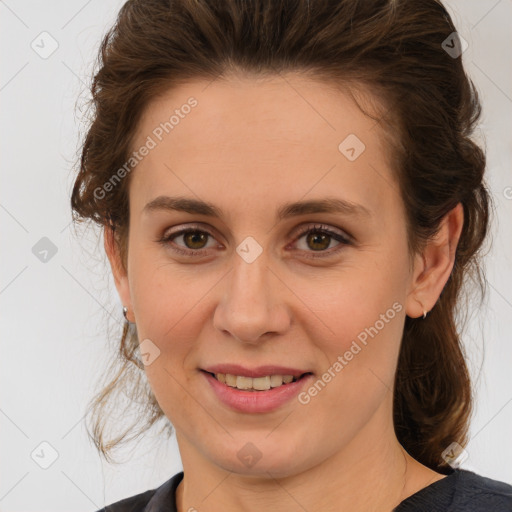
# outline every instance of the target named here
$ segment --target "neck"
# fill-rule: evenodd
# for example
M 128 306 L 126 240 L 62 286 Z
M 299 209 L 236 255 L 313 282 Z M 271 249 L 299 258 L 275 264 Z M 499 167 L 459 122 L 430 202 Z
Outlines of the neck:
M 313 510 L 331 511 L 348 510 L 352 512 L 390 512 L 403 500 L 443 476 L 414 460 L 399 443 L 394 432 L 392 418 L 384 424 L 378 417 L 372 419 L 344 448 L 319 464 L 301 471 L 294 471 L 294 463 L 290 461 L 290 476 L 276 478 L 269 472 L 250 475 L 225 470 L 202 457 L 181 433 L 176 432 L 183 463 L 184 477 L 177 489 L 176 498 L 178 512 L 185 512 L 196 509 L 205 512 L 214 512 L 220 510 L 227 512 L 256 512 L 266 508 L 278 512 Z M 385 411 L 386 404 L 382 404 Z

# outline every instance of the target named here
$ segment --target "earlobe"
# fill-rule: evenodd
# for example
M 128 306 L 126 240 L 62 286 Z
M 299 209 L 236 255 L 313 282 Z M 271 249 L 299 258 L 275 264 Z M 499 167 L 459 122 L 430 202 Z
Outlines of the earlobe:
M 437 235 L 427 243 L 422 254 L 416 257 L 412 280 L 406 302 L 406 315 L 412 318 L 423 316 L 424 311 L 428 312 L 434 307 L 451 274 L 455 261 L 456 250 L 462 230 L 464 219 L 463 205 L 459 202 L 442 220 Z

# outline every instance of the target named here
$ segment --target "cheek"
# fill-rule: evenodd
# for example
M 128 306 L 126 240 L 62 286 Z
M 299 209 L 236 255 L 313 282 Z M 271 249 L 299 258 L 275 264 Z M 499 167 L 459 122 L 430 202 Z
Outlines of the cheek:
M 354 390 L 368 388 L 379 384 L 379 379 L 388 386 L 392 386 L 404 323 L 405 313 L 403 303 L 404 299 L 401 282 L 401 262 L 395 262 L 394 266 L 383 257 L 384 263 L 378 265 L 369 259 L 363 264 L 355 265 L 340 272 L 312 280 L 308 278 L 296 282 L 294 290 L 303 301 L 301 327 L 307 331 L 306 336 L 320 351 L 322 371 L 330 373 L 324 378 L 329 379 L 329 375 L 335 375 L 338 385 L 328 386 L 333 388 L 344 387 L 349 395 Z M 347 397 L 344 390 L 343 396 Z
M 403 286 L 397 286 L 397 276 L 391 267 L 385 272 L 370 262 L 357 267 L 343 268 L 342 272 L 318 274 L 314 280 L 309 275 L 294 282 L 294 292 L 301 301 L 303 312 L 300 317 L 309 316 L 308 324 L 311 330 L 311 340 L 317 339 L 320 334 L 325 341 L 331 339 L 333 344 L 342 348 L 360 335 L 361 341 L 364 341 L 366 330 L 377 324 L 377 328 L 380 332 L 384 327 L 397 322 L 388 322 L 395 319 L 403 308 Z
M 190 381 L 196 375 L 195 368 L 191 367 L 193 361 L 197 361 L 197 341 L 200 337 L 200 331 L 204 326 L 204 319 L 200 319 L 199 315 L 205 315 L 204 305 L 199 301 L 212 286 L 199 283 L 197 278 L 186 279 L 177 272 L 164 271 L 164 268 L 152 268 L 145 266 L 146 271 L 140 272 L 133 281 L 134 307 L 137 311 L 137 331 L 143 352 L 142 342 L 147 344 L 148 338 L 156 347 L 157 358 L 144 368 L 151 388 L 158 403 L 173 425 L 180 426 L 184 418 L 191 417 L 198 406 L 197 401 L 193 400 L 189 391 L 195 383 Z M 185 294 L 180 290 L 189 290 Z
M 376 287 L 376 280 L 372 280 L 372 286 L 364 286 L 360 278 L 352 288 L 347 280 L 345 289 L 332 290 L 323 294 L 322 307 L 315 311 L 326 325 L 317 330 L 320 323 L 316 319 L 309 324 L 308 338 L 315 344 L 322 361 L 319 379 L 320 383 L 306 390 L 305 402 L 309 400 L 318 417 L 324 415 L 333 417 L 342 422 L 346 429 L 345 434 L 349 436 L 369 420 L 379 407 L 387 395 L 392 392 L 404 320 L 404 309 L 398 296 L 386 287 L 384 281 L 380 287 Z M 326 333 L 320 337 L 319 332 Z
M 201 297 L 202 282 L 190 271 L 180 271 L 180 267 L 168 258 L 164 250 L 134 236 L 130 256 L 130 291 L 133 307 L 137 314 L 138 329 L 143 329 L 159 337 L 179 322 L 180 318 L 193 309 L 194 305 Z
M 173 355 L 169 360 L 181 363 L 185 351 L 191 349 L 197 340 L 204 321 L 198 319 L 204 306 L 200 301 L 209 288 L 197 282 L 197 277 L 186 282 L 178 276 L 169 277 L 155 272 L 153 281 L 150 275 L 145 279 L 135 280 L 133 288 L 135 296 L 134 307 L 137 312 L 137 328 L 139 339 L 149 338 L 157 344 L 163 356 Z M 182 290 L 188 290 L 185 294 Z
M 174 387 L 180 387 L 168 374 L 180 375 L 180 383 L 195 373 L 199 349 L 198 342 L 207 322 L 211 319 L 212 313 L 208 295 L 215 292 L 215 285 L 219 278 L 217 274 L 204 274 L 200 277 L 188 268 L 182 269 L 175 263 L 171 262 L 160 254 L 152 255 L 150 251 L 133 252 L 132 273 L 130 279 L 131 294 L 133 307 L 137 314 L 137 331 L 140 342 L 148 339 L 158 347 L 159 355 L 158 363 L 145 368 L 149 378 L 155 380 L 162 378 Z

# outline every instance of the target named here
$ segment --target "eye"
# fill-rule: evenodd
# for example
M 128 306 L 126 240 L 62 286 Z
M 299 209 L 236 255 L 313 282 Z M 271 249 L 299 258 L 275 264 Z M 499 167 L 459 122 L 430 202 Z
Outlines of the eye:
M 299 249 L 305 252 L 320 253 L 318 254 L 309 254 L 305 256 L 311 258 L 328 257 L 341 250 L 345 245 L 352 245 L 350 237 L 339 232 L 334 231 L 323 225 L 310 226 L 297 233 L 297 242 L 305 236 L 306 249 Z M 201 256 L 207 253 L 206 244 L 209 237 L 214 238 L 211 233 L 202 229 L 197 226 L 191 226 L 166 235 L 156 241 L 180 254 L 187 256 Z M 333 239 L 340 243 L 333 249 L 327 251 Z M 185 247 L 175 243 L 174 240 L 182 237 Z M 306 250 L 312 247 L 312 251 Z
M 207 231 L 203 230 L 196 226 L 192 226 L 169 234 L 158 240 L 158 242 L 165 246 L 170 246 L 171 249 L 176 252 L 188 256 L 195 256 L 204 255 L 206 251 L 205 251 L 203 243 L 207 241 L 208 237 L 214 237 Z M 174 240 L 182 236 L 185 243 L 185 250 L 182 246 L 174 244 Z M 191 248 L 187 248 L 187 245 L 191 245 Z
M 297 240 L 305 237 L 306 252 L 312 252 L 313 254 L 306 254 L 306 257 L 313 258 L 318 258 L 329 257 L 343 249 L 344 246 L 353 244 L 352 243 L 349 237 L 339 232 L 334 231 L 323 225 L 315 225 L 313 226 L 309 226 L 298 233 Z M 330 246 L 333 239 L 339 243 L 333 250 L 325 251 Z M 307 251 L 307 248 L 313 248 L 313 251 Z M 315 252 L 320 254 L 315 254 Z

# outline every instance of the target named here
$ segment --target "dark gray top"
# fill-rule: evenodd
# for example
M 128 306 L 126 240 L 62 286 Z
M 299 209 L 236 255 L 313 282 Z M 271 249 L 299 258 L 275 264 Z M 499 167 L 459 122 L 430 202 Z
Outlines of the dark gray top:
M 447 477 L 437 481 L 415 493 L 400 503 L 392 512 L 512 512 L 512 485 L 478 475 L 473 472 L 459 468 L 450 472 Z M 97 512 L 177 512 L 176 503 L 176 490 L 185 473 L 181 472 L 172 477 L 157 488 L 144 492 L 109 505 Z

